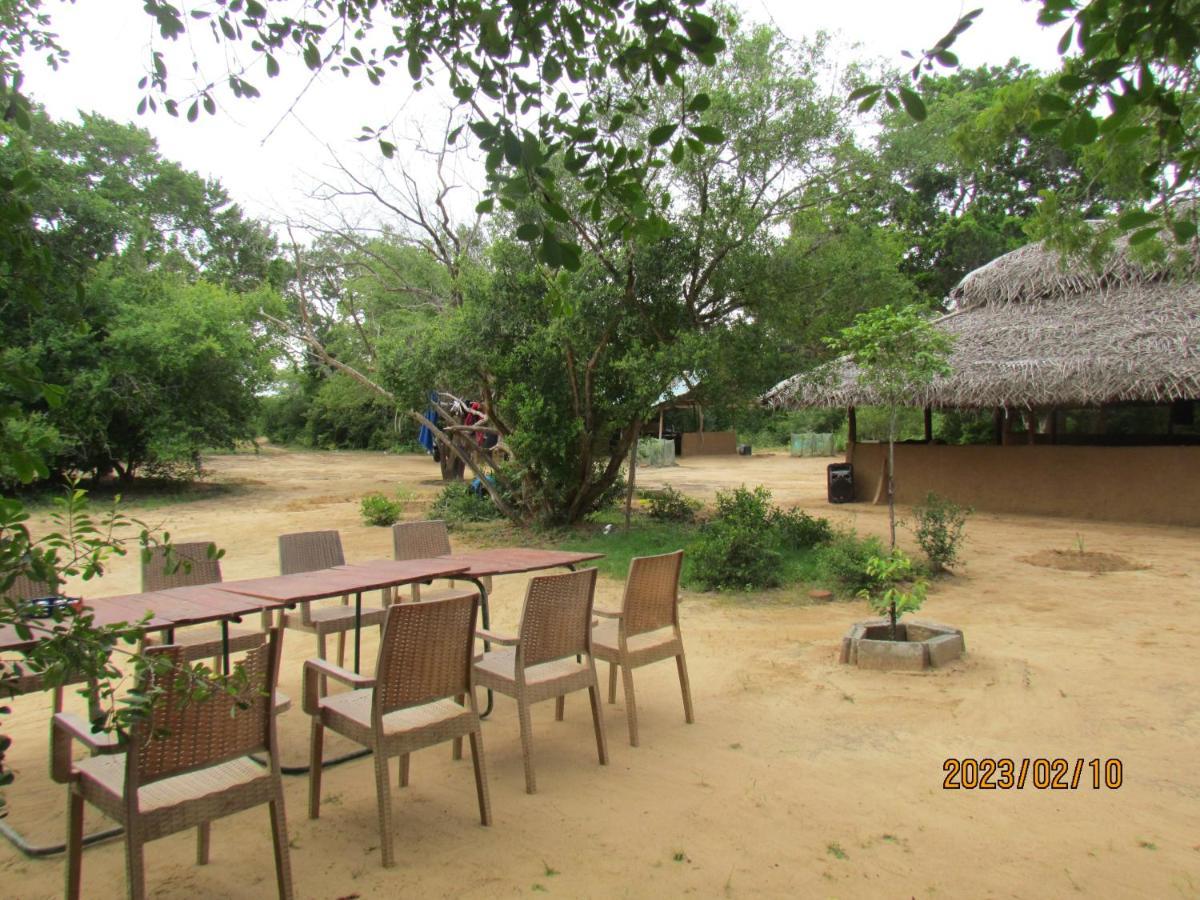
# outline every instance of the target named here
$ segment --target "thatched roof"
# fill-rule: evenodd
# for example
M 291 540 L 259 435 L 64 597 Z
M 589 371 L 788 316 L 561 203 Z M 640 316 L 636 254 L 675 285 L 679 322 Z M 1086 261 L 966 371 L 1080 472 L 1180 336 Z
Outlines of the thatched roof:
M 952 312 L 936 321 L 935 326 L 953 336 L 952 372 L 912 398 L 912 405 L 940 407 L 1080 407 L 1120 401 L 1164 401 L 1200 398 L 1200 256 L 1193 245 L 1190 266 L 1146 268 L 1135 262 L 1122 244 L 1100 272 L 1087 266 L 1063 267 L 1058 253 L 1033 243 L 1003 256 L 968 274 L 949 295 Z M 865 406 L 878 401 L 857 382 L 857 368 L 844 359 L 780 382 L 762 398 L 774 407 Z

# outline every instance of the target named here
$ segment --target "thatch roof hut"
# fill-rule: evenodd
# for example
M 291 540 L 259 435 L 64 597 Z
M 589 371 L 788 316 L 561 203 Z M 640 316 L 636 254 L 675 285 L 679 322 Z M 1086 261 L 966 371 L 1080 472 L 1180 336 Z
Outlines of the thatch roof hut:
M 1064 266 L 1058 253 L 1036 243 L 1013 251 L 968 274 L 949 295 L 952 311 L 934 324 L 955 338 L 950 374 L 912 397 L 912 406 L 947 408 L 1004 407 L 1008 408 L 1081 407 L 1128 401 L 1166 402 L 1200 397 L 1200 258 L 1193 244 L 1185 264 L 1143 266 L 1134 260 L 1123 242 L 1099 272 L 1084 264 Z M 865 406 L 878 402 L 858 381 L 856 367 L 843 359 L 812 372 L 799 374 L 778 384 L 762 398 L 772 407 Z

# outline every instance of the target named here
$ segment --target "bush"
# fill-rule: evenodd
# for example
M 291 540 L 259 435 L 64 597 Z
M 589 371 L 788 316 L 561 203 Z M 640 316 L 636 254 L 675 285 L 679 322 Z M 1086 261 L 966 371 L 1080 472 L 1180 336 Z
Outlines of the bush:
M 878 538 L 871 537 L 862 540 L 851 530 L 836 532 L 832 539 L 820 550 L 820 567 L 822 579 L 842 593 L 856 595 L 863 590 L 868 590 L 876 583 L 867 572 L 868 559 L 886 554 Z
M 702 528 L 699 538 L 688 551 L 692 559 L 692 580 L 703 589 L 728 588 L 757 588 L 778 586 L 782 580 L 782 557 L 779 531 L 771 525 L 770 491 L 760 485 L 752 491 L 743 487 L 731 492 L 718 492 L 716 516 Z
M 486 521 L 501 518 L 502 514 L 486 493 L 478 494 L 472 491 L 466 482 L 458 481 L 446 485 L 430 507 L 430 518 L 445 520 L 448 526 L 472 522 Z
M 697 511 L 701 508 L 701 503 L 685 496 L 668 485 L 661 490 L 643 492 L 642 496 L 647 500 L 650 518 L 660 521 L 687 523 L 694 522 Z
M 361 500 L 360 511 L 364 524 L 368 525 L 384 527 L 392 525 L 399 520 L 404 504 L 397 500 L 392 500 L 380 493 L 365 495 Z
M 912 529 L 918 543 L 928 558 L 931 572 L 940 573 L 958 561 L 961 548 L 965 538 L 964 532 L 967 517 L 972 513 L 972 508 L 962 506 L 933 492 L 929 492 L 922 505 L 914 507 L 913 512 L 916 526 Z
M 790 549 L 801 550 L 828 543 L 834 536 L 833 527 L 827 519 L 811 516 L 799 509 L 784 510 L 777 508 L 769 513 L 768 522 L 778 533 L 783 546 Z

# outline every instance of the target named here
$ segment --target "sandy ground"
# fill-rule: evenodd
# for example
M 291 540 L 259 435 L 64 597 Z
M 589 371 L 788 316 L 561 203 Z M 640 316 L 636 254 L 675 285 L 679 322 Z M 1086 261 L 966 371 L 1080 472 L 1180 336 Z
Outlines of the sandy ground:
M 495 821 L 490 829 L 478 824 L 469 762 L 452 763 L 448 747 L 415 755 L 412 786 L 395 792 L 397 868 L 380 868 L 372 769 L 366 760 L 327 771 L 321 820 L 305 819 L 306 779 L 285 779 L 297 896 L 330 898 L 394 896 L 643 896 L 1200 897 L 1200 533 L 1188 529 L 979 514 L 971 520 L 966 570 L 938 584 L 921 616 L 964 628 L 969 654 L 951 667 L 920 676 L 856 671 L 836 663 L 840 636 L 867 611 L 860 602 L 813 606 L 797 597 L 752 604 L 709 595 L 686 595 L 682 616 L 697 713 L 696 725 L 685 726 L 673 666 L 666 664 L 636 671 L 643 746 L 627 744 L 623 700 L 606 707 L 611 765 L 597 766 L 585 698 L 571 697 L 563 724 L 546 703 L 534 715 L 539 794 L 524 795 L 515 707 L 502 697 L 484 731 Z M 402 481 L 426 498 L 436 490 L 434 464 L 420 457 L 271 452 L 214 459 L 216 479 L 237 489 L 220 497 L 148 512 L 178 539 L 214 538 L 227 549 L 227 578 L 273 573 L 277 533 L 338 527 L 351 560 L 387 555 L 388 532 L 358 523 L 357 497 Z M 191 833 L 160 840 L 148 852 L 148 885 L 164 897 L 259 897 L 274 892 L 266 810 L 260 807 L 214 824 L 212 865 L 195 867 Z M 800 461 L 778 456 L 692 460 L 669 470 L 641 471 L 641 484 L 668 482 L 698 497 L 740 483 L 768 485 L 778 500 L 882 534 L 886 512 L 871 506 L 830 507 L 823 501 L 823 460 Z M 943 761 L 950 757 L 1120 758 L 1125 779 L 1120 790 L 943 791 Z M 40 842 L 61 839 L 65 792 L 46 778 L 46 699 L 32 696 L 16 701 L 12 761 L 19 770 L 8 820 Z M 0 893 L 7 897 L 53 897 L 61 891 L 62 859 L 29 860 L 0 845 Z M 1146 568 L 1100 575 L 1040 568 L 1018 560 L 1040 550 L 1072 548 L 1081 535 L 1088 550 L 1119 553 Z M 123 846 L 118 841 L 88 849 L 83 860 L 87 897 L 110 897 L 123 892 Z M 498 579 L 493 609 L 499 628 L 515 626 L 525 578 Z M 307 723 L 298 705 L 280 722 L 286 762 L 301 762 L 306 752 Z M 300 661 L 313 653 L 310 635 L 290 633 L 282 687 L 298 699 Z M 95 595 L 136 590 L 136 561 L 125 558 L 90 592 Z M 616 602 L 621 585 L 601 578 L 598 600 Z

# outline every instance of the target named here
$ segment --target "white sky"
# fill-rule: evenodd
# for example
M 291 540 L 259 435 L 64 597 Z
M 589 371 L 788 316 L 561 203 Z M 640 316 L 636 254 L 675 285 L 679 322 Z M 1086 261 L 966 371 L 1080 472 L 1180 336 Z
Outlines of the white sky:
M 163 155 L 202 175 L 217 177 L 249 214 L 278 222 L 314 204 L 304 198 L 317 180 L 329 177 L 330 148 L 353 169 L 376 165 L 381 159 L 376 144 L 355 142 L 362 126 L 394 122 L 398 132 L 413 136 L 424 126 L 437 136 L 446 112 L 433 91 L 414 92 L 404 69 L 394 71 L 376 88 L 359 75 L 348 80 L 330 73 L 309 87 L 289 115 L 288 108 L 305 87 L 308 73 L 296 57 L 284 63 L 282 77 L 269 80 L 261 70 L 247 77 L 264 95 L 253 101 L 233 99 L 226 90 L 218 96 L 218 116 L 202 115 L 195 124 L 160 113 L 137 117 L 137 81 L 142 77 L 154 26 L 138 0 L 105 0 L 67 5 L 47 4 L 55 28 L 72 59 L 56 73 L 36 60 L 28 60 L 26 88 L 57 119 L 75 118 L 77 110 L 94 111 L 119 121 L 132 121 L 154 134 Z M 1046 70 L 1056 66 L 1055 44 L 1062 29 L 1044 30 L 1035 23 L 1039 4 L 1021 0 L 982 0 L 968 4 L 947 0 L 735 0 L 750 21 L 772 21 L 789 37 L 798 38 L 822 28 L 839 34 L 844 44 L 858 44 L 854 58 L 880 58 L 901 67 L 901 50 L 917 51 L 937 40 L 965 10 L 981 4 L 985 12 L 954 48 L 964 65 L 999 64 L 1013 57 Z M 192 46 L 218 76 L 225 60 L 209 49 L 212 42 L 203 26 L 193 27 Z M 177 92 L 189 82 L 181 65 L 188 46 L 176 49 L 171 75 Z M 463 196 L 460 205 L 475 201 Z M 470 161 L 458 163 L 469 171 Z

